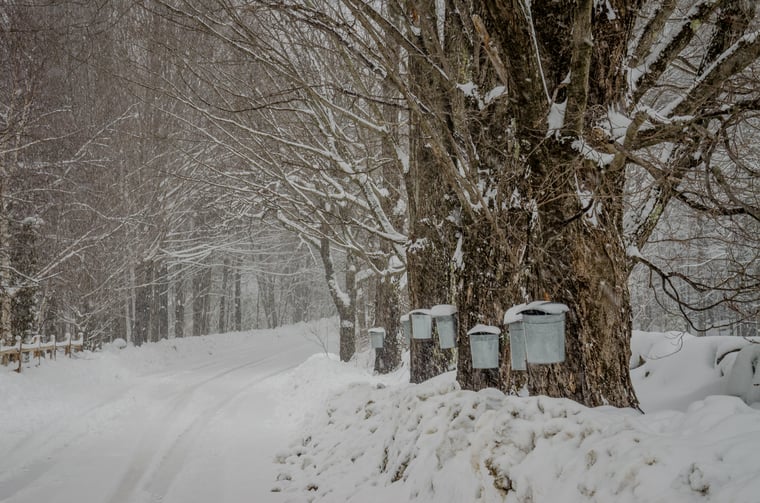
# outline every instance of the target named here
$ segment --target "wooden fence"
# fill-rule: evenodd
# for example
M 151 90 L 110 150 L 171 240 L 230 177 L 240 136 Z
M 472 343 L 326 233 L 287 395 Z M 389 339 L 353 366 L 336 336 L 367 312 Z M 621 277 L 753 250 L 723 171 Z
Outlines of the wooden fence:
M 12 345 L 8 346 L 0 344 L 0 363 L 6 366 L 15 362 L 19 363 L 16 372 L 21 372 L 25 354 L 30 355 L 29 359 L 37 358 L 39 362 L 44 357 L 46 358 L 51 357 L 55 359 L 59 351 L 63 351 L 65 355 L 71 356 L 72 352 L 77 351 L 82 351 L 84 343 L 82 334 L 76 339 L 72 339 L 69 334 L 64 341 L 56 341 L 53 335 L 50 341 L 43 343 L 40 335 L 35 335 L 28 343 L 24 343 L 21 337 L 16 336 L 16 343 Z

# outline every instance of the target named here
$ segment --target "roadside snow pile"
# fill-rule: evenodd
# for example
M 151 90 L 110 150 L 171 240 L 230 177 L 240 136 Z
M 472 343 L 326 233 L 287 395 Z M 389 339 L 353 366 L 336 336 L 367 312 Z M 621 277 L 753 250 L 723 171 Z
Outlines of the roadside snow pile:
M 355 365 L 353 361 L 349 363 L 341 362 L 338 355 L 320 353 L 312 356 L 292 371 L 286 374 L 268 379 L 267 385 L 278 397 L 275 414 L 279 418 L 306 427 L 316 414 L 323 412 L 324 404 L 334 395 L 357 383 L 369 383 L 376 386 L 399 385 L 408 383 L 409 379 L 408 367 L 387 375 L 372 375 L 364 368 Z M 356 355 L 361 359 L 365 354 Z
M 343 391 L 332 395 L 312 417 L 304 435 L 277 457 L 279 475 L 271 488 L 291 502 L 361 502 L 414 501 L 419 503 L 502 502 L 691 502 L 696 501 L 755 502 L 760 491 L 760 465 L 756 462 L 760 446 L 760 412 L 735 397 L 706 395 L 725 388 L 735 350 L 748 344 L 747 340 L 682 337 L 676 349 L 673 334 L 645 335 L 635 343 L 634 356 L 642 359 L 638 391 L 642 401 L 663 408 L 670 400 L 685 411 L 667 410 L 642 415 L 635 410 L 606 407 L 590 409 L 568 400 L 539 397 L 512 397 L 492 389 L 475 392 L 460 390 L 452 372 L 418 385 L 405 384 L 386 386 L 358 373 L 348 378 L 364 382 L 348 384 L 342 376 Z M 312 384 L 301 383 L 309 387 L 325 386 L 336 373 L 335 361 L 313 359 L 308 362 Z M 302 384 L 297 393 L 309 394 Z
M 377 502 L 396 501 L 435 502 L 606 502 L 691 502 L 708 497 L 712 501 L 751 502 L 760 494 L 760 468 L 756 461 L 760 446 L 760 413 L 733 397 L 712 397 L 694 404 L 685 413 L 668 411 L 647 415 L 611 408 L 589 409 L 568 400 L 539 397 L 509 397 L 493 389 L 474 392 L 459 390 L 451 373 L 416 386 L 381 387 L 371 384 L 356 384 L 330 399 L 299 442 L 276 460 L 282 466 L 274 490 L 287 492 L 293 502 Z
M 685 410 L 694 402 L 708 396 L 728 394 L 745 398 L 749 404 L 760 399 L 754 395 L 752 358 L 742 358 L 739 365 L 734 365 L 740 349 L 746 348 L 743 353 L 751 352 L 760 346 L 752 343 L 750 338 L 712 336 L 698 337 L 682 332 L 671 332 L 663 333 L 634 331 L 631 346 L 631 377 L 643 410 L 649 412 L 667 409 Z

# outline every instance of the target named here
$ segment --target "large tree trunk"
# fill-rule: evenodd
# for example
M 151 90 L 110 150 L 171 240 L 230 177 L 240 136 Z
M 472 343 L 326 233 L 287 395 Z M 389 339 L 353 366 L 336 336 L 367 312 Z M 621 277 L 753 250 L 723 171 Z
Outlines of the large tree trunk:
M 403 340 L 400 321 L 402 302 L 402 293 L 400 285 L 402 278 L 398 270 L 406 257 L 399 256 L 397 247 L 386 241 L 381 241 L 380 246 L 386 261 L 384 274 L 374 279 L 374 299 L 368 300 L 374 307 L 375 326 L 382 327 L 386 330 L 384 345 L 375 352 L 374 370 L 379 373 L 389 373 L 400 367 L 402 362 Z M 397 210 L 407 199 L 403 193 L 408 192 L 404 177 L 405 166 L 400 162 L 397 147 L 402 146 L 409 141 L 408 136 L 403 139 L 400 125 L 407 120 L 409 114 L 393 105 L 403 99 L 392 84 L 390 78 L 384 78 L 381 84 L 382 93 L 385 101 L 380 110 L 386 132 L 381 139 L 382 166 L 382 176 L 383 182 L 388 191 L 388 197 L 384 197 L 381 202 L 383 213 L 387 215 L 394 229 L 404 229 L 404 216 Z M 397 3 L 389 2 L 385 5 L 389 18 L 395 22 L 400 21 L 404 16 Z M 400 60 L 402 56 L 401 46 L 395 41 L 389 38 L 387 45 L 389 52 Z M 423 368 L 418 359 L 425 351 L 413 351 L 415 366 L 412 371 L 417 379 L 422 380 L 421 376 L 415 375 Z
M 440 304 L 450 303 L 449 274 L 449 256 L 440 248 L 440 244 L 432 244 L 432 240 L 438 237 L 429 235 L 425 237 L 418 237 L 413 241 L 407 257 L 408 283 L 409 288 L 410 306 L 414 309 L 428 309 L 435 305 Z M 419 383 L 445 372 L 448 368 L 453 357 L 452 350 L 443 350 L 438 346 L 436 338 L 424 339 L 411 338 L 410 343 L 410 382 Z
M 37 223 L 33 221 L 26 221 L 14 226 L 13 247 L 11 261 L 14 270 L 19 272 L 23 276 L 17 281 L 20 285 L 13 294 L 11 331 L 15 334 L 24 337 L 33 332 L 35 328 L 35 321 L 38 315 L 38 301 L 39 289 L 38 284 L 29 280 L 36 274 L 38 252 L 37 247 L 38 234 Z
M 609 188 L 617 197 L 604 197 L 605 204 L 584 212 L 576 196 L 538 201 L 539 213 L 531 215 L 517 211 L 498 213 L 497 225 L 506 234 L 496 233 L 491 222 L 475 221 L 464 227 L 463 266 L 458 272 L 461 287 L 459 294 L 460 319 L 464 322 L 460 334 L 458 378 L 463 387 L 477 389 L 487 386 L 500 387 L 509 393 L 526 389 L 532 394 L 571 398 L 585 404 L 629 406 L 637 404 L 629 378 L 628 367 L 631 324 L 629 296 L 627 286 L 628 268 L 622 238 L 622 187 L 613 183 Z M 511 370 L 508 343 L 502 346 L 501 376 L 489 371 L 475 371 L 471 369 L 468 340 L 463 333 L 467 326 L 480 322 L 501 326 L 501 317 L 509 306 L 533 300 L 550 300 L 568 305 L 570 309 L 566 322 L 566 360 L 562 363 L 547 365 L 528 365 L 528 371 Z M 554 167 L 542 174 L 537 165 L 532 171 L 536 176 L 528 182 L 535 188 L 566 183 L 565 192 L 569 194 L 574 190 L 576 167 L 562 153 L 563 145 L 555 145 L 555 149 L 547 151 L 541 164 Z
M 400 307 L 401 303 L 398 278 L 389 275 L 380 279 L 376 282 L 375 309 L 375 325 L 385 328 L 386 334 L 383 347 L 376 350 L 376 356 L 374 364 L 374 370 L 379 373 L 389 373 L 401 366 L 401 351 L 402 339 L 400 335 Z
M 549 299 L 566 304 L 570 309 L 566 324 L 566 359 L 563 364 L 530 366 L 527 373 L 507 372 L 505 386 L 511 390 L 517 389 L 527 378 L 527 387 L 531 393 L 570 398 L 591 406 L 611 404 L 618 406 L 635 406 L 637 402 L 630 380 L 628 368 L 630 353 L 631 315 L 627 281 L 629 270 L 622 237 L 623 200 L 623 173 L 609 172 L 604 183 L 595 187 L 594 196 L 598 202 L 582 203 L 575 197 L 556 198 L 541 204 L 540 223 L 532 226 L 526 240 L 527 257 L 524 263 L 521 288 L 529 293 L 530 299 Z M 565 185 L 554 190 L 572 196 L 588 167 L 581 161 L 569 159 L 566 146 L 548 141 L 546 165 L 550 162 L 556 167 L 542 172 L 535 168 L 537 177 L 546 177 L 537 186 Z
M 11 322 L 11 305 L 12 301 L 11 290 L 10 232 L 7 197 L 5 193 L 8 173 L 3 162 L 4 158 L 0 156 L 0 341 L 4 341 L 7 343 L 12 343 Z
M 410 138 L 410 168 L 406 180 L 409 215 L 409 245 L 407 253 L 407 264 L 410 307 L 414 309 L 428 309 L 437 304 L 447 304 L 452 302 L 453 283 L 452 268 L 457 239 L 451 220 L 456 214 L 453 195 L 444 175 L 445 149 L 451 147 L 448 143 L 442 146 L 431 140 L 433 133 L 427 125 L 426 112 L 413 109 L 410 114 L 411 129 Z M 430 112 L 434 111 L 445 124 L 450 110 L 449 95 L 443 91 L 448 85 L 436 70 L 427 65 L 425 55 L 411 54 L 409 58 L 411 87 L 416 96 L 426 96 L 431 101 Z M 440 374 L 448 369 L 453 357 L 452 350 L 441 350 L 434 339 L 412 339 L 410 343 L 410 382 L 418 383 Z M 426 31 L 421 31 L 417 41 L 421 48 L 436 42 L 426 38 Z
M 357 275 L 357 266 L 355 256 L 349 250 L 346 254 L 345 275 L 345 288 L 348 301 L 345 308 L 340 316 L 340 349 L 339 353 L 341 361 L 349 361 L 354 355 L 356 351 L 356 323 L 357 285 L 356 277 Z
M 602 171 L 595 163 L 582 157 L 572 139 L 589 136 L 597 114 L 618 105 L 623 73 L 622 61 L 635 8 L 613 0 L 612 5 L 620 17 L 613 20 L 594 10 L 592 1 L 525 4 L 518 0 L 476 2 L 467 14 L 451 2 L 446 2 L 446 22 L 441 26 L 438 2 L 414 2 L 420 56 L 409 56 L 414 108 L 410 212 L 409 286 L 414 308 L 445 302 L 454 289 L 459 312 L 458 381 L 466 389 L 496 386 L 514 393 L 526 387 L 531 393 L 572 398 L 586 404 L 628 406 L 637 404 L 627 370 L 631 321 L 626 281 L 628 272 L 622 234 L 623 173 L 619 165 Z M 508 345 L 502 344 L 500 370 L 478 371 L 472 369 L 467 330 L 478 323 L 501 326 L 503 315 L 511 305 L 544 298 L 569 305 L 565 362 L 551 365 L 530 365 L 526 373 L 511 370 Z M 547 133 L 552 102 L 565 104 L 561 131 Z
M 324 238 L 320 242 L 320 254 L 323 264 L 328 290 L 334 303 L 339 316 L 339 356 L 341 361 L 349 361 L 355 353 L 356 347 L 356 267 L 354 256 L 349 252 L 346 256 L 345 290 L 340 288 L 335 270 L 331 249 L 331 245 L 328 239 Z

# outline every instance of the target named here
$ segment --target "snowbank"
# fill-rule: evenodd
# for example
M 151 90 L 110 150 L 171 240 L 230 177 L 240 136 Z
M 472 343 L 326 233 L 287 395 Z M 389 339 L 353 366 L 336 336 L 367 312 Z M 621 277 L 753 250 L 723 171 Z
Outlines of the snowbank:
M 387 386 L 355 371 L 347 381 L 342 373 L 343 390 L 330 396 L 310 419 L 303 436 L 277 457 L 280 472 L 272 488 L 292 502 L 376 502 L 399 501 L 432 502 L 629 502 L 691 502 L 696 501 L 755 502 L 760 491 L 760 466 L 756 461 L 760 446 L 760 412 L 733 396 L 708 396 L 726 393 L 729 374 L 739 348 L 749 345 L 746 339 L 698 338 L 679 333 L 658 334 L 636 333 L 633 342 L 634 381 L 640 397 L 649 414 L 606 407 L 590 409 L 568 400 L 506 396 L 493 388 L 477 392 L 460 390 L 452 372 L 418 385 L 399 384 Z M 335 364 L 313 359 L 304 372 L 322 386 L 336 372 Z
M 631 343 L 631 377 L 643 410 L 649 412 L 669 409 L 686 410 L 692 403 L 708 396 L 728 394 L 738 396 L 750 396 L 753 376 L 751 367 L 733 368 L 740 348 L 755 346 L 750 340 L 738 337 L 698 337 L 682 332 L 670 332 L 664 333 L 635 331 Z M 729 386 L 730 373 L 734 371 L 734 387 Z
M 292 502 L 385 502 L 389 501 L 442 502 L 638 502 L 691 502 L 707 498 L 722 502 L 752 502 L 760 492 L 760 468 L 755 459 L 760 446 L 760 414 L 737 398 L 721 396 L 694 403 L 686 412 L 667 411 L 646 415 L 610 408 L 588 409 L 572 401 L 535 397 L 508 397 L 493 389 L 474 392 L 459 390 L 451 373 L 416 386 L 384 387 L 369 383 L 353 385 L 328 400 L 304 436 L 276 460 L 282 466 L 274 490 L 286 492 Z

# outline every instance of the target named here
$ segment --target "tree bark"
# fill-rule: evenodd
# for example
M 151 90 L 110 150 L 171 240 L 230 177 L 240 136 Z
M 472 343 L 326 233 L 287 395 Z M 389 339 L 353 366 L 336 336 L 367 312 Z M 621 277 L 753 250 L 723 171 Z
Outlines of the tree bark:
M 257 280 L 259 300 L 264 309 L 264 313 L 266 320 L 266 328 L 276 328 L 279 325 L 275 286 L 275 277 L 265 273 L 257 274 Z
M 618 19 L 607 18 L 588 1 L 526 4 L 518 0 L 476 2 L 466 15 L 452 2 L 446 2 L 446 23 L 441 29 L 435 2 L 415 2 L 419 57 L 410 56 L 411 87 L 422 112 L 413 117 L 413 169 L 409 183 L 424 191 L 424 198 L 410 191 L 410 221 L 409 286 L 413 307 L 429 307 L 455 296 L 459 313 L 458 380 L 466 390 L 494 386 L 513 393 L 526 387 L 531 393 L 572 398 L 588 405 L 637 405 L 627 370 L 631 323 L 627 284 L 628 267 L 622 238 L 623 172 L 612 169 L 603 174 L 593 162 L 582 158 L 565 137 L 588 137 L 599 109 L 618 106 L 623 80 L 622 60 L 636 8 L 612 1 Z M 565 363 L 529 367 L 526 373 L 510 369 L 508 344 L 502 344 L 500 370 L 472 370 L 467 330 L 477 323 L 501 326 L 504 313 L 511 305 L 545 298 L 570 306 L 567 322 Z M 567 102 L 563 130 L 555 135 L 546 134 L 552 103 Z
M 210 268 L 205 266 L 193 275 L 193 336 L 207 335 L 209 331 L 210 305 L 209 298 L 211 278 L 211 272 Z
M 10 343 L 12 339 L 11 324 L 11 311 L 12 297 L 10 293 L 11 281 L 11 269 L 9 244 L 11 241 L 7 210 L 7 203 L 5 195 L 6 171 L 2 163 L 2 158 L 0 158 L 0 339 Z
M 36 320 L 38 316 L 38 303 L 39 287 L 32 279 L 36 273 L 38 257 L 38 230 L 36 221 L 24 221 L 19 224 L 13 226 L 11 263 L 15 271 L 19 272 L 21 276 L 17 281 L 16 291 L 12 297 L 11 328 L 13 334 L 25 337 L 34 331 Z
M 241 274 L 240 269 L 241 263 L 239 260 L 236 269 L 235 267 L 234 294 L 234 328 L 237 332 L 242 330 L 242 312 L 241 289 Z
M 158 279 L 158 315 L 159 319 L 158 324 L 158 336 L 159 340 L 166 339 L 169 337 L 169 291 L 168 268 L 165 262 L 162 261 L 160 265 Z
M 379 279 L 376 283 L 375 308 L 375 325 L 384 328 L 386 332 L 383 348 L 376 349 L 376 355 L 374 365 L 374 371 L 383 374 L 391 372 L 398 368 L 401 364 L 402 340 L 400 332 L 400 309 L 401 303 L 400 292 L 398 284 L 399 278 L 390 275 Z
M 185 273 L 183 269 L 180 269 L 176 274 L 176 278 L 174 284 L 174 336 L 178 338 L 184 337 L 185 333 L 185 306 L 186 298 L 185 283 L 184 279 Z
M 146 261 L 142 261 L 135 269 L 136 284 L 134 289 L 135 295 L 134 306 L 134 329 L 133 333 L 135 346 L 140 346 L 144 343 L 150 341 L 150 308 L 151 310 L 150 295 L 151 286 L 150 284 L 151 276 L 150 272 L 151 264 Z
M 228 280 L 230 270 L 229 263 L 229 259 L 225 258 L 223 263 L 222 280 L 219 304 L 218 332 L 223 333 L 227 331 L 227 302 Z
M 453 290 L 452 261 L 456 249 L 457 239 L 451 221 L 457 212 L 453 201 L 455 197 L 445 176 L 445 164 L 452 161 L 446 153 L 451 146 L 448 141 L 438 142 L 428 125 L 430 121 L 421 110 L 411 109 L 410 114 L 410 162 L 406 182 L 409 213 L 409 244 L 407 252 L 407 264 L 410 307 L 414 309 L 428 309 L 437 304 L 450 303 Z M 427 58 L 440 47 L 429 23 L 436 19 L 432 3 L 426 2 L 426 7 L 418 10 L 420 29 L 416 44 L 425 52 L 409 55 L 410 87 L 414 95 L 426 97 L 429 102 L 429 111 L 444 128 L 452 127 L 450 84 L 434 69 L 427 64 Z M 453 357 L 452 350 L 441 350 L 433 339 L 412 339 L 410 343 L 410 382 L 418 383 L 440 374 L 448 369 Z
M 356 351 L 356 268 L 355 259 L 349 251 L 346 255 L 345 291 L 340 288 L 334 265 L 330 241 L 326 238 L 322 238 L 319 245 L 327 286 L 339 316 L 339 356 L 341 361 L 350 361 Z

